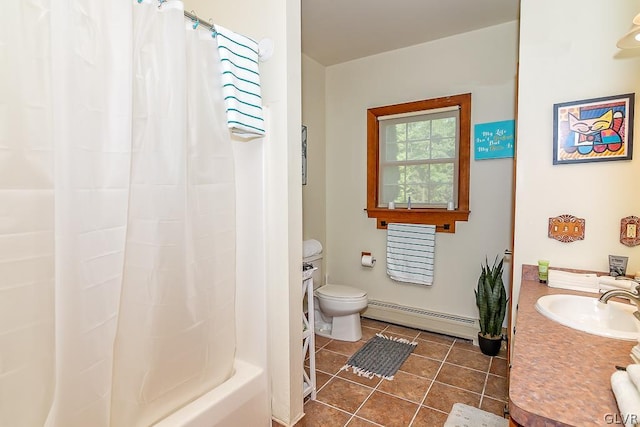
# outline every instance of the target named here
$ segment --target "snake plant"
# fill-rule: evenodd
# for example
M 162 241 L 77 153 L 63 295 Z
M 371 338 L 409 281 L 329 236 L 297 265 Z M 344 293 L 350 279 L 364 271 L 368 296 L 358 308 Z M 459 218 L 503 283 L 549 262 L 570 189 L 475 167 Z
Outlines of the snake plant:
M 480 334 L 487 338 L 502 337 L 502 325 L 506 313 L 507 299 L 502 277 L 503 267 L 503 259 L 497 264 L 497 256 L 492 266 L 490 267 L 487 259 L 482 267 L 482 271 L 478 281 L 477 288 L 474 292 L 476 297 L 476 304 L 479 310 Z

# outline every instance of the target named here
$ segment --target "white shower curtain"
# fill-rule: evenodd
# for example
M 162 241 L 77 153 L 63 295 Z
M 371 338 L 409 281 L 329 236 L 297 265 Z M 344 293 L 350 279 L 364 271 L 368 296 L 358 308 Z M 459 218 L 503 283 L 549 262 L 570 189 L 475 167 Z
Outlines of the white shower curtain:
M 184 20 L 181 2 L 141 2 L 134 0 L 14 0 L 3 3 L 0 18 L 0 426 L 72 427 L 148 426 L 224 381 L 232 374 L 235 343 L 235 191 L 232 149 L 224 115 L 215 38 Z

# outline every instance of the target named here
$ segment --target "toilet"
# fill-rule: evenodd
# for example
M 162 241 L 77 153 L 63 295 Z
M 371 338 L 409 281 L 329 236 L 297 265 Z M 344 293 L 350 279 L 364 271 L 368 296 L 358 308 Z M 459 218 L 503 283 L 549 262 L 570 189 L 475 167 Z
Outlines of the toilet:
M 368 300 L 366 292 L 350 286 L 334 284 L 324 284 L 324 278 L 322 270 L 322 254 L 315 255 L 304 258 L 304 262 L 311 264 L 317 269 L 313 272 L 314 290 L 314 324 L 314 328 L 317 335 L 337 340 L 354 342 L 360 340 L 362 333 L 359 313 L 367 307 Z

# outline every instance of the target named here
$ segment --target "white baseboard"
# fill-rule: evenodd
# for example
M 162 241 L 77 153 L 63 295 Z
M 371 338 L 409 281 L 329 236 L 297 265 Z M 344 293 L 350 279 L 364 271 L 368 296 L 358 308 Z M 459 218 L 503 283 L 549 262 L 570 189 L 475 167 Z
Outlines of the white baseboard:
M 478 345 L 478 337 L 479 325 L 477 319 L 442 313 L 375 300 L 370 300 L 368 306 L 362 314 L 363 317 L 420 329 L 466 339 L 473 341 L 474 345 Z

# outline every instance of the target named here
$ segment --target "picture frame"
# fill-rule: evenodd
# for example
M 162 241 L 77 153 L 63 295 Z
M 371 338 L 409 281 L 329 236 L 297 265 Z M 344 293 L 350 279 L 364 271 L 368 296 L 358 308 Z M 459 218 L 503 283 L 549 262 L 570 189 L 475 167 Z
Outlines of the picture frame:
M 302 126 L 301 138 L 302 144 L 302 185 L 307 185 L 307 126 L 303 125 Z
M 632 160 L 634 100 L 635 93 L 553 104 L 553 165 L 564 164 L 622 160 Z

